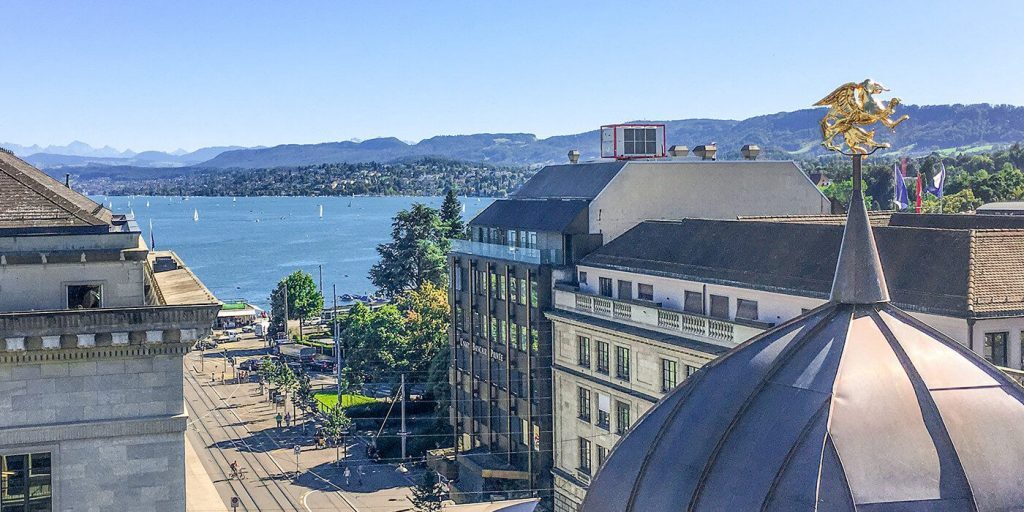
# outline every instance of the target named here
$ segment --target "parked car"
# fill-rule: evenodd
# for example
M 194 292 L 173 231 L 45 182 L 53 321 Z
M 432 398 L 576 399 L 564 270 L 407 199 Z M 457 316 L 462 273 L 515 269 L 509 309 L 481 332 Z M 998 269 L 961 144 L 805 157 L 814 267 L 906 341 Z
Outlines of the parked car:
M 304 372 L 303 364 L 299 362 L 295 361 L 289 361 L 286 364 L 294 373 L 299 374 L 305 373 Z
M 249 333 L 250 333 L 254 332 L 255 328 L 253 325 L 247 325 L 242 328 L 242 332 Z
M 214 349 L 218 347 L 217 341 L 213 339 L 205 339 L 207 340 L 202 340 L 195 344 L 195 348 L 199 350 L 205 350 Z
M 327 359 L 317 359 L 307 363 L 307 368 L 312 371 L 321 372 L 333 372 L 336 366 L 335 362 L 331 360 Z
M 256 371 L 261 364 L 261 358 L 251 358 L 243 361 L 238 365 L 238 369 L 246 371 Z

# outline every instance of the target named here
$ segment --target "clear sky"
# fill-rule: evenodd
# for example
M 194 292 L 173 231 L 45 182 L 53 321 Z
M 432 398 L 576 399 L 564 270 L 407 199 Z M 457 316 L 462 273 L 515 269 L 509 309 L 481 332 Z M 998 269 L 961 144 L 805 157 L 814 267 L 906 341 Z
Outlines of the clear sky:
M 213 145 L 275 145 L 392 136 L 414 141 L 435 135 L 486 132 L 528 132 L 543 136 L 595 129 L 599 124 L 637 119 L 739 118 L 807 107 L 841 83 L 871 77 L 886 84 L 907 103 L 1024 103 L 1024 22 L 1024 2 L 915 1 L 911 2 L 765 1 L 736 2 L 566 1 L 353 1 L 349 2 L 171 1 L 67 1 L 14 0 L 1 5 L 0 141 L 28 144 L 65 144 L 75 139 L 122 149 L 191 149 Z

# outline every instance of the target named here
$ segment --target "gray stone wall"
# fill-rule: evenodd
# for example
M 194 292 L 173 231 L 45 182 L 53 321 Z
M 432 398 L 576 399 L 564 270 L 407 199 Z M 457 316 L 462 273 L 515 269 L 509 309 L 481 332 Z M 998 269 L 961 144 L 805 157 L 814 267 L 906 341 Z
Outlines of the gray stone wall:
M 162 417 L 183 414 L 183 386 L 181 356 L 176 354 L 91 360 L 0 365 L 0 429 L 54 423 L 65 423 L 148 417 Z
M 182 512 L 185 508 L 185 480 L 184 435 L 181 431 L 164 434 L 87 439 L 61 442 L 59 448 L 59 463 L 53 474 L 59 481 L 57 510 L 80 512 L 137 511 Z

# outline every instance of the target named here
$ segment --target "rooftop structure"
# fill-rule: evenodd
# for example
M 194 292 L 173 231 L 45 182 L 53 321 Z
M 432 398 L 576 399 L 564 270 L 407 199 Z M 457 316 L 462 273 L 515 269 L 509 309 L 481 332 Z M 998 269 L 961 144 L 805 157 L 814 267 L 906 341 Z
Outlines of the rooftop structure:
M 943 334 L 915 320 L 890 303 L 883 266 L 862 201 L 853 201 L 840 248 L 828 303 L 748 341 L 699 370 L 659 402 L 622 439 L 601 468 L 582 505 L 585 512 L 708 510 L 1010 510 L 1024 503 L 1024 437 L 1012 434 L 1024 419 L 1024 389 L 974 353 Z M 860 197 L 859 169 L 855 169 L 853 197 Z

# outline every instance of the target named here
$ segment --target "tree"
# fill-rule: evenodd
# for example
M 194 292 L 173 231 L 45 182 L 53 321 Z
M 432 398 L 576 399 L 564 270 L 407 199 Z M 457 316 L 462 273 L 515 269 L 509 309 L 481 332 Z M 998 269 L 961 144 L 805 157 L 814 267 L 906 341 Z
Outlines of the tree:
M 440 219 L 445 231 L 445 237 L 448 239 L 462 239 L 466 238 L 466 229 L 465 224 L 462 218 L 462 205 L 458 200 L 453 189 L 448 188 L 446 195 L 440 210 Z
M 398 373 L 409 370 L 408 351 L 409 340 L 406 334 L 404 320 L 396 305 L 388 305 L 372 310 L 361 304 L 357 304 L 351 309 L 342 322 L 342 339 L 346 352 L 345 369 L 346 383 L 350 385 L 359 385 L 369 377 L 381 375 L 393 381 Z
M 333 441 L 336 447 L 336 464 L 340 464 L 340 447 L 344 442 L 344 436 L 351 427 L 353 421 L 345 414 L 340 402 L 329 408 L 323 418 L 323 426 L 324 434 Z
M 403 210 L 396 214 L 392 224 L 392 241 L 378 246 L 377 250 L 381 260 L 370 268 L 370 278 L 374 285 L 389 297 L 394 297 L 409 289 L 416 289 L 428 282 L 441 285 L 445 282 L 446 271 L 445 252 L 447 248 L 447 240 L 437 211 L 425 205 L 417 203 L 408 210 Z
M 410 499 L 414 506 L 415 512 L 436 512 L 441 510 L 441 501 L 444 495 L 442 486 L 440 485 L 438 475 L 433 471 L 428 470 L 424 472 L 421 482 L 412 489 L 412 495 Z
M 304 414 L 304 419 L 315 407 L 315 398 L 308 375 L 301 375 L 298 380 L 298 384 L 295 393 L 295 400 Z M 305 421 L 303 424 L 303 428 L 305 428 Z
M 311 275 L 301 270 L 297 270 L 284 279 L 280 281 L 271 296 L 271 308 L 275 329 L 281 325 L 280 329 L 286 331 L 286 322 L 284 321 L 285 305 L 284 298 L 287 294 L 287 311 L 289 320 L 299 320 L 300 324 L 299 336 L 302 337 L 304 321 L 309 318 L 318 314 L 322 311 L 324 303 L 323 295 L 318 291 L 316 283 Z

